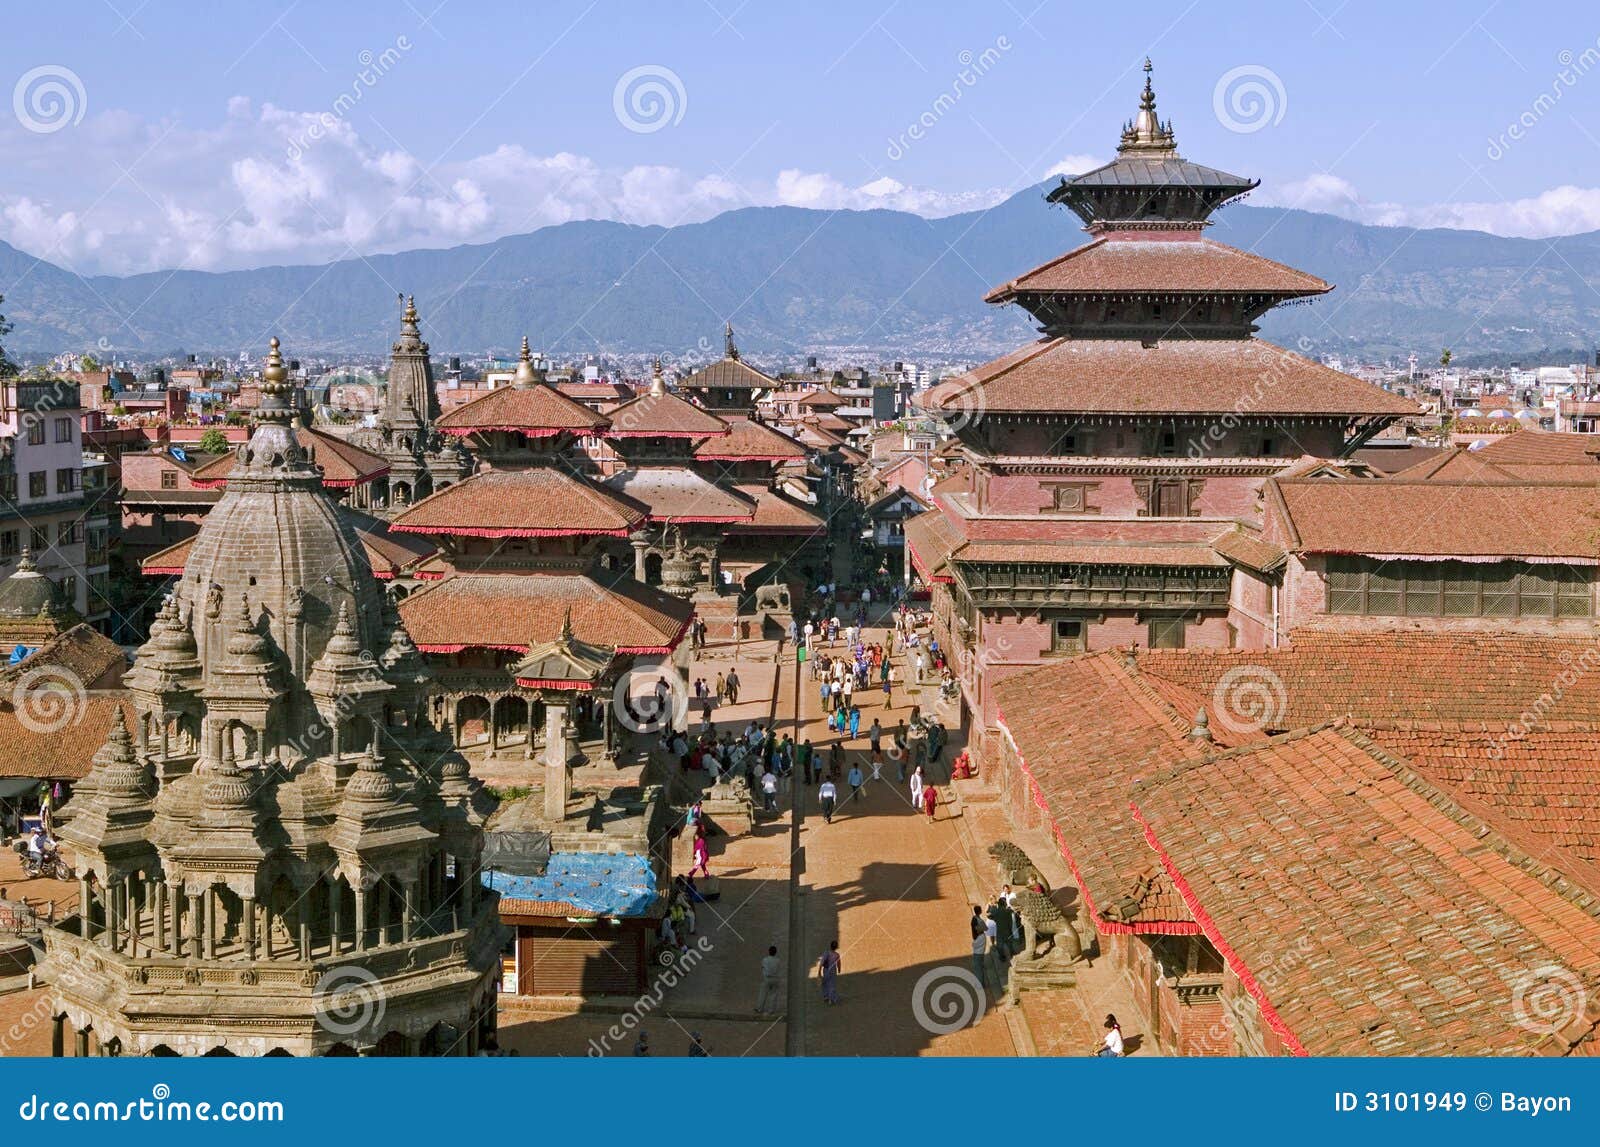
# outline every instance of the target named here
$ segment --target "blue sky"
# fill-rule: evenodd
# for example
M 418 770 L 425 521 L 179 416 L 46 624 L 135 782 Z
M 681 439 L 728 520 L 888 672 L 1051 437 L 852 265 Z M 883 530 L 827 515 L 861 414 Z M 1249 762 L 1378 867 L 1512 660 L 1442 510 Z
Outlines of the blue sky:
M 671 224 L 750 204 L 902 208 L 935 215 L 984 206 L 1048 174 L 1111 158 L 1119 123 L 1134 111 L 1146 53 L 1154 58 L 1157 95 L 1188 157 L 1263 179 L 1257 198 L 1383 222 L 1464 226 L 1540 236 L 1600 228 L 1600 15 L 1592 5 L 1303 1 L 1116 5 L 1004 0 L 976 3 L 779 3 L 691 0 L 674 3 L 513 3 L 423 0 L 364 3 L 199 3 L 88 0 L 29 12 L 0 52 L 14 105 L 0 120 L 0 143 L 13 166 L 0 190 L 0 239 L 85 272 L 248 266 L 479 240 L 581 216 Z

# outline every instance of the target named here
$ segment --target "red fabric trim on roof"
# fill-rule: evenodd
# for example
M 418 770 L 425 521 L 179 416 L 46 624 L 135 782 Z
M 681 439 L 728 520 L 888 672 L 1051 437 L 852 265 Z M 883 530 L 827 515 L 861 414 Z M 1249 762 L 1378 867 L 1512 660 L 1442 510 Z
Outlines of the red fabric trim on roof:
M 1134 818 L 1142 827 L 1147 841 L 1155 851 L 1177 890 L 1206 936 L 1223 956 L 1257 1004 L 1265 1021 L 1295 1055 L 1306 1056 L 1310 1054 L 1270 1003 L 1265 991 L 1244 962 L 1222 937 L 1214 922 L 1205 911 L 1175 864 L 1161 846 L 1152 828 L 1144 819 L 1136 803 L 1130 800 L 1130 809 Z
M 925 579 L 934 584 L 954 584 L 954 576 L 946 575 L 930 575 L 927 571 L 926 564 L 907 537 L 904 541 L 908 551 L 911 555 L 914 567 Z
M 419 651 L 427 653 L 456 653 L 470 648 L 500 650 L 516 652 L 526 652 L 526 646 L 507 644 L 480 644 L 451 643 L 447 644 L 417 644 Z
M 665 515 L 659 516 L 651 515 L 651 520 L 665 524 L 682 523 L 693 523 L 724 524 L 746 522 L 750 520 L 750 516 L 727 516 Z
M 393 522 L 388 526 L 391 531 L 407 532 L 426 535 L 433 534 L 482 537 L 549 537 L 572 536 L 599 536 L 625 538 L 630 535 L 627 529 L 604 529 L 586 530 L 531 528 L 493 528 L 458 526 L 420 526 Z
M 669 438 L 700 439 L 726 436 L 730 431 L 698 431 L 607 430 L 601 436 L 607 438 Z
M 487 432 L 497 432 L 519 433 L 528 438 L 541 438 L 554 437 L 564 433 L 584 433 L 577 428 L 551 428 L 504 425 L 494 425 L 492 426 L 451 427 L 438 427 L 443 433 L 461 436 Z
M 592 683 L 575 681 L 562 681 L 547 679 L 531 679 L 519 677 L 515 679 L 518 686 L 525 688 L 546 689 L 566 691 L 591 691 L 594 687 Z
M 159 567 L 141 566 L 141 573 L 146 576 L 182 576 L 184 572 L 184 567 Z
M 419 580 L 443 580 L 446 576 L 443 572 L 433 571 L 418 571 L 414 576 Z
M 748 461 L 766 461 L 770 462 L 783 461 L 797 458 L 797 455 L 785 454 L 781 455 L 773 454 L 722 454 L 697 451 L 694 457 L 700 460 L 707 460 L 737 462 Z

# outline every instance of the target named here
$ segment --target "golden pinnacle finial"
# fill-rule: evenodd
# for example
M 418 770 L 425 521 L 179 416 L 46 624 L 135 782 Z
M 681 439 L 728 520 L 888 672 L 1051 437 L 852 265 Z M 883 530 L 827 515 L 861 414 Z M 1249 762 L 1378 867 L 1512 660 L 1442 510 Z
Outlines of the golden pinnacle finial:
M 527 337 L 523 336 L 521 344 L 520 355 L 514 374 L 514 384 L 521 386 L 530 386 L 539 381 L 540 377 L 533 364 L 530 346 Z
M 662 359 L 658 355 L 654 361 L 650 390 L 650 394 L 657 396 L 663 395 L 666 391 L 664 379 Z

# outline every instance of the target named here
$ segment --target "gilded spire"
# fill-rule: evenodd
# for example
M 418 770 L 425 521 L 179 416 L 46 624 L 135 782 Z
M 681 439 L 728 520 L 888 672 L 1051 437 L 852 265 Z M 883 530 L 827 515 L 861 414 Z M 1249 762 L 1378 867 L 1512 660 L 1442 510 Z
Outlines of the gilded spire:
M 522 339 L 519 361 L 515 369 L 513 381 L 514 385 L 521 387 L 531 386 L 543 381 L 543 372 L 537 368 L 532 358 L 531 351 L 528 339 L 525 335 Z
M 726 323 L 725 330 L 725 357 L 730 360 L 738 361 L 741 356 L 735 342 L 731 320 Z
M 1152 80 L 1153 65 L 1147 56 L 1143 65 L 1145 80 L 1136 117 L 1125 125 L 1118 152 L 1144 153 L 1154 158 L 1164 158 L 1175 154 L 1176 143 L 1170 123 L 1162 123 L 1156 112 L 1156 101 Z
M 291 398 L 294 388 L 280 353 L 280 342 L 274 335 L 269 341 L 269 351 L 262 372 L 262 400 L 258 413 L 258 420 L 269 422 L 289 422 L 292 415 Z
M 658 355 L 654 362 L 652 377 L 649 392 L 652 396 L 663 396 L 666 392 L 663 371 L 663 365 L 661 359 Z

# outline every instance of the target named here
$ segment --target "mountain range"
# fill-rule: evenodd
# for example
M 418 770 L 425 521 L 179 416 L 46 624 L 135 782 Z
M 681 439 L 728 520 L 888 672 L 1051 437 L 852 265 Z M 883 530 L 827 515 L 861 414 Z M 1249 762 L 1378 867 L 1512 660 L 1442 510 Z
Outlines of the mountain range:
M 381 356 L 397 331 L 396 291 L 414 293 L 435 353 L 509 353 L 524 333 L 550 355 L 658 353 L 692 362 L 720 355 L 723 320 L 732 315 L 741 348 L 754 360 L 781 363 L 809 354 L 867 363 L 886 357 L 928 362 L 983 359 L 1013 348 L 1033 335 L 1025 313 L 982 303 L 985 290 L 1084 241 L 1074 216 L 1046 204 L 1035 186 L 986 211 L 929 219 L 897 211 L 824 211 L 785 207 L 750 207 L 674 228 L 595 221 L 570 222 L 481 244 L 354 258 L 316 266 L 276 266 L 220 273 L 185 270 L 86 278 L 0 242 L 0 285 L 6 317 L 15 324 L 6 348 L 19 357 L 77 350 L 112 359 L 189 351 L 205 355 L 260 351 L 274 332 L 292 354 Z M 1600 231 L 1550 240 L 1506 238 L 1478 232 L 1369 226 L 1322 213 L 1240 204 L 1220 212 L 1211 236 L 1316 274 L 1337 287 L 1315 303 L 1280 308 L 1262 322 L 1263 336 L 1308 350 L 1371 356 L 1414 353 L 1429 363 L 1448 345 L 1462 363 L 1491 360 L 1567 362 L 1586 354 L 1600 328 L 1600 292 L 1590 278 L 1600 264 Z

